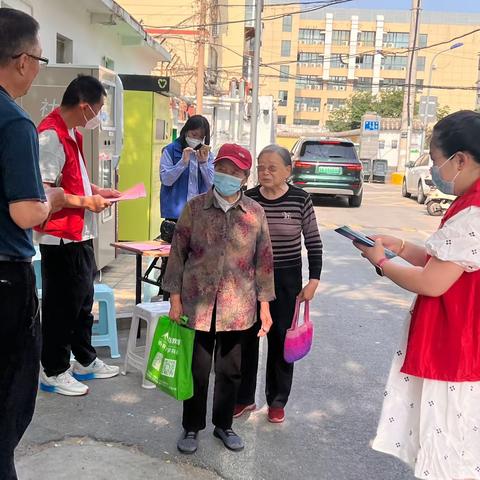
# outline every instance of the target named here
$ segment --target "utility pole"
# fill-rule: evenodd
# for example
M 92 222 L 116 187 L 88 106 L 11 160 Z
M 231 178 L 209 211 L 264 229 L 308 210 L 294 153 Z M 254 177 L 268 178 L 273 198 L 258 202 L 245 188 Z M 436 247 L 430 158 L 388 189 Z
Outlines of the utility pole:
M 413 119 L 416 95 L 417 59 L 417 50 L 420 22 L 421 0 L 412 0 L 410 29 L 409 36 L 409 50 L 407 60 L 407 73 L 406 77 L 407 83 L 404 90 L 404 94 L 402 111 L 399 150 L 399 155 L 397 165 L 397 172 L 404 172 L 406 165 L 410 158 L 411 135 L 413 124 Z
M 202 114 L 203 110 L 204 83 L 205 75 L 205 43 L 207 32 L 206 26 L 207 8 L 206 0 L 200 0 L 199 5 L 200 10 L 199 12 L 198 45 L 197 73 L 196 90 L 196 114 Z
M 260 57 L 262 28 L 262 22 L 263 0 L 256 0 L 255 9 L 255 27 L 254 50 L 252 81 L 253 85 L 252 92 L 251 126 L 250 133 L 250 151 L 254 160 L 253 180 L 256 181 L 256 158 L 257 128 L 258 121 L 259 99 L 260 67 Z

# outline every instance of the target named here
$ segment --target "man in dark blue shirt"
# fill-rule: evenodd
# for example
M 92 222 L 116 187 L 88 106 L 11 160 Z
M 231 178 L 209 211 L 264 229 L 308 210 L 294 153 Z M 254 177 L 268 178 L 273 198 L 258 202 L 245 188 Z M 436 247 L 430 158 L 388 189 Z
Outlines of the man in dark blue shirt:
M 25 95 L 39 70 L 39 63 L 43 61 L 38 36 L 39 25 L 33 18 L 23 12 L 6 8 L 0 8 L 0 267 L 0 480 L 17 480 L 14 464 L 14 451 L 31 420 L 33 414 L 38 382 L 40 343 L 38 304 L 35 289 L 35 280 L 31 260 L 35 252 L 32 241 L 32 227 L 46 221 L 50 214 L 63 206 L 65 199 L 63 189 L 53 188 L 44 193 L 38 162 L 38 140 L 35 126 L 26 113 L 15 103 L 14 99 Z

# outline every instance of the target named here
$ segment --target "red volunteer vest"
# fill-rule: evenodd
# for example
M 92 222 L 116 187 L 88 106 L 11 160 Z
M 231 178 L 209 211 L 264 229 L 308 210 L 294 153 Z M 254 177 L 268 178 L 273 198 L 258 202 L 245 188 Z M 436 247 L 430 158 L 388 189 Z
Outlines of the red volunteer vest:
M 66 162 L 62 170 L 62 179 L 61 186 L 67 194 L 84 196 L 85 194 L 79 160 L 79 148 L 84 160 L 83 149 L 83 139 L 81 134 L 75 129 L 76 144 L 69 133 L 68 129 L 64 121 L 59 112 L 59 109 L 56 109 L 41 121 L 38 127 L 39 133 L 48 130 L 54 130 L 57 134 L 60 141 L 64 149 Z M 61 238 L 77 241 L 81 241 L 84 224 L 84 210 L 68 208 L 55 213 L 43 229 L 35 228 L 37 231 Z
M 480 270 L 463 274 L 456 283 L 443 295 L 437 298 L 419 295 L 415 304 L 410 327 L 405 361 L 401 371 L 414 376 L 445 381 L 480 381 Z M 440 229 L 446 221 L 464 209 L 474 205 L 480 207 L 480 179 L 464 194 L 455 200 L 442 219 Z M 480 237 L 478 253 L 480 259 Z

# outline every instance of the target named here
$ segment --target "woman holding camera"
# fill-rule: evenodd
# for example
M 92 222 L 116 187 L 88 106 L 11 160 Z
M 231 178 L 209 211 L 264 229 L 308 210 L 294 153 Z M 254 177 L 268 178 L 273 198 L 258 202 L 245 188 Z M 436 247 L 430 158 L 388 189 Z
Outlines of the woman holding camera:
M 161 182 L 160 203 L 162 218 L 175 221 L 179 218 L 182 211 L 188 200 L 198 195 L 206 192 L 211 188 L 213 181 L 213 156 L 210 150 L 210 126 L 206 118 L 200 115 L 194 115 L 188 119 L 181 131 L 179 138 L 164 148 L 160 161 L 160 178 Z

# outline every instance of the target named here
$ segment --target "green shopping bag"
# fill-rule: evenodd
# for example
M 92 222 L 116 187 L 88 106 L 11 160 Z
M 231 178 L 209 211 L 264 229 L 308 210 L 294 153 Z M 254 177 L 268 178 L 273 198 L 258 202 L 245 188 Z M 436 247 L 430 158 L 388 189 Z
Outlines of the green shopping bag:
M 185 400 L 193 397 L 193 380 L 191 368 L 195 331 L 180 325 L 173 321 L 167 316 L 162 316 L 159 319 L 155 332 L 151 348 L 145 376 L 147 380 L 155 384 L 159 389 L 178 400 Z M 182 318 L 185 325 L 187 322 L 187 317 Z

